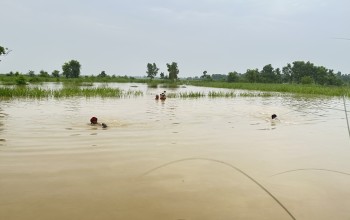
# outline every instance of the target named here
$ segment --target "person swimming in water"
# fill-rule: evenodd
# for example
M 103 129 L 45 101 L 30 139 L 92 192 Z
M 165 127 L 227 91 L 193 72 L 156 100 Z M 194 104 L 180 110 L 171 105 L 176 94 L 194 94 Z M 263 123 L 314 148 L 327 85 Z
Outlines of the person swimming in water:
M 272 114 L 271 117 L 272 120 L 277 120 L 278 119 L 276 114 Z
M 97 117 L 93 117 L 90 119 L 91 125 L 101 125 L 103 129 L 104 128 L 107 128 L 107 125 L 104 123 L 98 123 L 98 121 Z
M 158 93 L 155 97 L 155 100 L 159 100 L 159 96 Z
M 166 91 L 164 91 L 164 92 L 160 94 L 160 98 L 161 100 L 165 100 L 166 98 Z

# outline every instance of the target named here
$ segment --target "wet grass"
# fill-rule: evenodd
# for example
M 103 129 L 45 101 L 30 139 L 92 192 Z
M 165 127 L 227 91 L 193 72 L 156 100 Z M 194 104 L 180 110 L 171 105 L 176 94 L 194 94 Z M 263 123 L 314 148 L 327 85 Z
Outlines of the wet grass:
M 11 98 L 19 97 L 28 98 L 44 98 L 55 97 L 55 98 L 79 96 L 84 97 L 114 97 L 118 98 L 129 97 L 142 96 L 144 92 L 138 91 L 124 91 L 117 88 L 110 88 L 106 87 L 96 88 L 91 88 L 69 87 L 65 87 L 61 89 L 57 90 L 43 89 L 35 87 L 34 88 L 23 86 L 17 86 L 15 87 L 0 87 L 0 97 Z
M 205 87 L 221 88 L 232 89 L 238 89 L 254 91 L 269 92 L 291 93 L 295 94 L 308 95 L 315 95 L 336 96 L 344 96 L 342 95 L 349 96 L 350 94 L 350 87 L 346 86 L 330 86 L 312 85 L 290 84 L 273 84 L 251 83 L 238 83 L 216 82 L 189 81 L 188 83 L 189 85 Z
M 200 92 L 181 92 L 179 93 L 171 93 L 167 94 L 167 97 L 170 98 L 199 98 L 207 96 L 204 93 Z
M 230 91 L 226 92 L 220 91 L 210 91 L 206 94 L 202 92 L 194 92 L 190 91 L 190 92 L 170 93 L 166 94 L 168 98 L 200 98 L 204 97 L 213 98 L 226 98 L 245 97 L 267 97 L 282 96 L 282 94 L 275 93 L 271 92 L 252 92 L 254 91 L 248 92 Z

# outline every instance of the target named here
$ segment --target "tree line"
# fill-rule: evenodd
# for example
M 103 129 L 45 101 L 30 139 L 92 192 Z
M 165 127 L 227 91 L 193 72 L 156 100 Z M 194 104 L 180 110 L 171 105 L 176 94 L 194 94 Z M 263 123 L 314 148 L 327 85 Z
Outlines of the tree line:
M 224 74 L 215 74 L 209 75 L 207 71 L 203 71 L 203 74 L 199 77 L 190 77 L 186 79 L 193 80 L 216 81 L 236 82 L 259 83 L 272 83 L 279 84 L 283 83 L 298 84 L 308 84 L 331 85 L 339 86 L 345 84 L 350 84 L 350 75 L 344 75 L 340 72 L 335 73 L 334 71 L 323 66 L 317 66 L 310 62 L 300 61 L 295 61 L 291 64 L 289 63 L 281 69 L 279 68 L 275 68 L 270 64 L 265 65 L 262 70 L 256 69 L 249 69 L 244 73 L 239 73 L 235 71 Z M 178 78 L 179 69 L 178 68 L 177 63 L 173 62 L 172 64 L 167 64 L 169 75 L 165 76 L 163 72 L 159 75 L 161 79 L 169 79 L 173 80 Z M 151 79 L 156 78 L 159 69 L 155 63 L 147 63 L 147 76 Z
M 350 74 L 345 75 L 340 72 L 335 73 L 334 71 L 323 66 L 317 66 L 310 62 L 300 61 L 294 61 L 293 63 L 289 63 L 281 69 L 279 68 L 275 68 L 270 64 L 265 65 L 261 70 L 257 69 L 249 69 L 244 73 L 239 73 L 235 71 L 224 74 L 215 74 L 209 75 L 207 71 L 203 71 L 202 75 L 198 77 L 187 77 L 188 80 L 220 81 L 233 82 L 262 83 L 279 83 L 302 84 L 336 85 L 337 86 L 345 84 L 350 84 Z M 62 76 L 68 78 L 79 78 L 80 75 L 81 65 L 77 60 L 72 60 L 62 65 L 62 73 L 55 69 L 51 74 L 52 77 L 58 77 Z M 166 63 L 168 73 L 161 72 L 158 77 L 161 79 L 166 79 L 174 81 L 178 79 L 179 71 L 178 65 L 176 62 Z M 157 77 L 159 69 L 155 63 L 148 63 L 146 67 L 146 73 L 148 78 L 153 79 Z M 11 50 L 0 45 L 0 56 L 6 56 Z M 50 74 L 42 69 L 39 75 L 41 77 L 50 77 Z M 109 76 L 103 71 L 96 76 L 103 78 Z M 34 70 L 27 73 L 30 76 L 35 76 Z M 18 75 L 20 74 L 11 72 L 6 75 Z
M 296 61 L 291 64 L 289 63 L 281 69 L 279 68 L 275 68 L 270 64 L 264 66 L 262 70 L 256 69 L 249 69 L 244 73 L 239 73 L 235 71 L 230 72 L 226 75 L 218 74 L 208 75 L 206 70 L 199 79 L 211 81 L 243 82 L 254 83 L 274 83 L 307 84 L 331 85 L 335 85 L 337 86 L 350 83 L 350 75 L 344 75 L 340 72 L 335 73 L 333 70 L 326 68 L 322 66 L 317 66 L 310 62 L 300 61 Z

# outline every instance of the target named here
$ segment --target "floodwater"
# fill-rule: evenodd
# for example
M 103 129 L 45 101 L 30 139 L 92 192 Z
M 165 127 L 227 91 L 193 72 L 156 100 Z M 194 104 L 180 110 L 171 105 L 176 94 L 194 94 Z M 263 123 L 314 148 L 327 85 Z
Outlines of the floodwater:
M 350 144 L 343 99 L 339 98 L 248 97 L 222 98 L 169 98 L 164 102 L 154 100 L 155 94 L 163 92 L 164 88 L 149 88 L 141 84 L 112 84 L 116 87 L 144 91 L 143 97 L 115 98 L 76 98 L 35 100 L 31 99 L 0 100 L 0 220 L 75 220 L 79 219 L 90 220 L 130 219 L 135 220 L 167 219 L 171 220 L 284 219 L 350 219 Z M 189 91 L 218 91 L 218 89 L 188 87 L 170 90 L 166 93 Z M 89 125 L 89 120 L 94 115 L 109 128 Z M 278 114 L 279 121 L 271 121 L 270 116 L 274 113 Z M 346 106 L 350 110 L 350 101 L 346 99 Z

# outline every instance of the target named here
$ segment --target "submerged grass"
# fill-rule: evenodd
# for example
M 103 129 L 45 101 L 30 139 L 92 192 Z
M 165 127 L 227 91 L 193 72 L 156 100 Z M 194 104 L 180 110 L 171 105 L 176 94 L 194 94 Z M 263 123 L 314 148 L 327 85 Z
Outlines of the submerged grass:
M 330 86 L 312 85 L 290 84 L 274 84 L 252 83 L 237 83 L 215 82 L 191 81 L 187 81 L 189 85 L 205 87 L 221 88 L 234 89 L 251 90 L 265 92 L 276 92 L 287 93 L 311 95 L 339 96 L 344 96 L 342 95 L 349 96 L 350 94 L 350 87 L 346 86 Z
M 200 92 L 183 92 L 179 93 L 171 93 L 167 94 L 167 97 L 172 98 L 196 98 L 205 97 L 206 95 L 204 93 Z
M 56 97 L 54 98 L 67 97 L 79 96 L 86 97 L 114 97 L 121 98 L 123 97 L 140 96 L 144 94 L 140 91 L 124 91 L 117 88 L 109 88 L 105 87 L 97 88 L 91 88 L 69 87 L 65 87 L 59 90 L 42 89 L 36 87 L 32 88 L 24 86 L 18 86 L 16 87 L 0 87 L 0 97 L 13 98 L 17 97 L 30 98 L 39 98 Z

